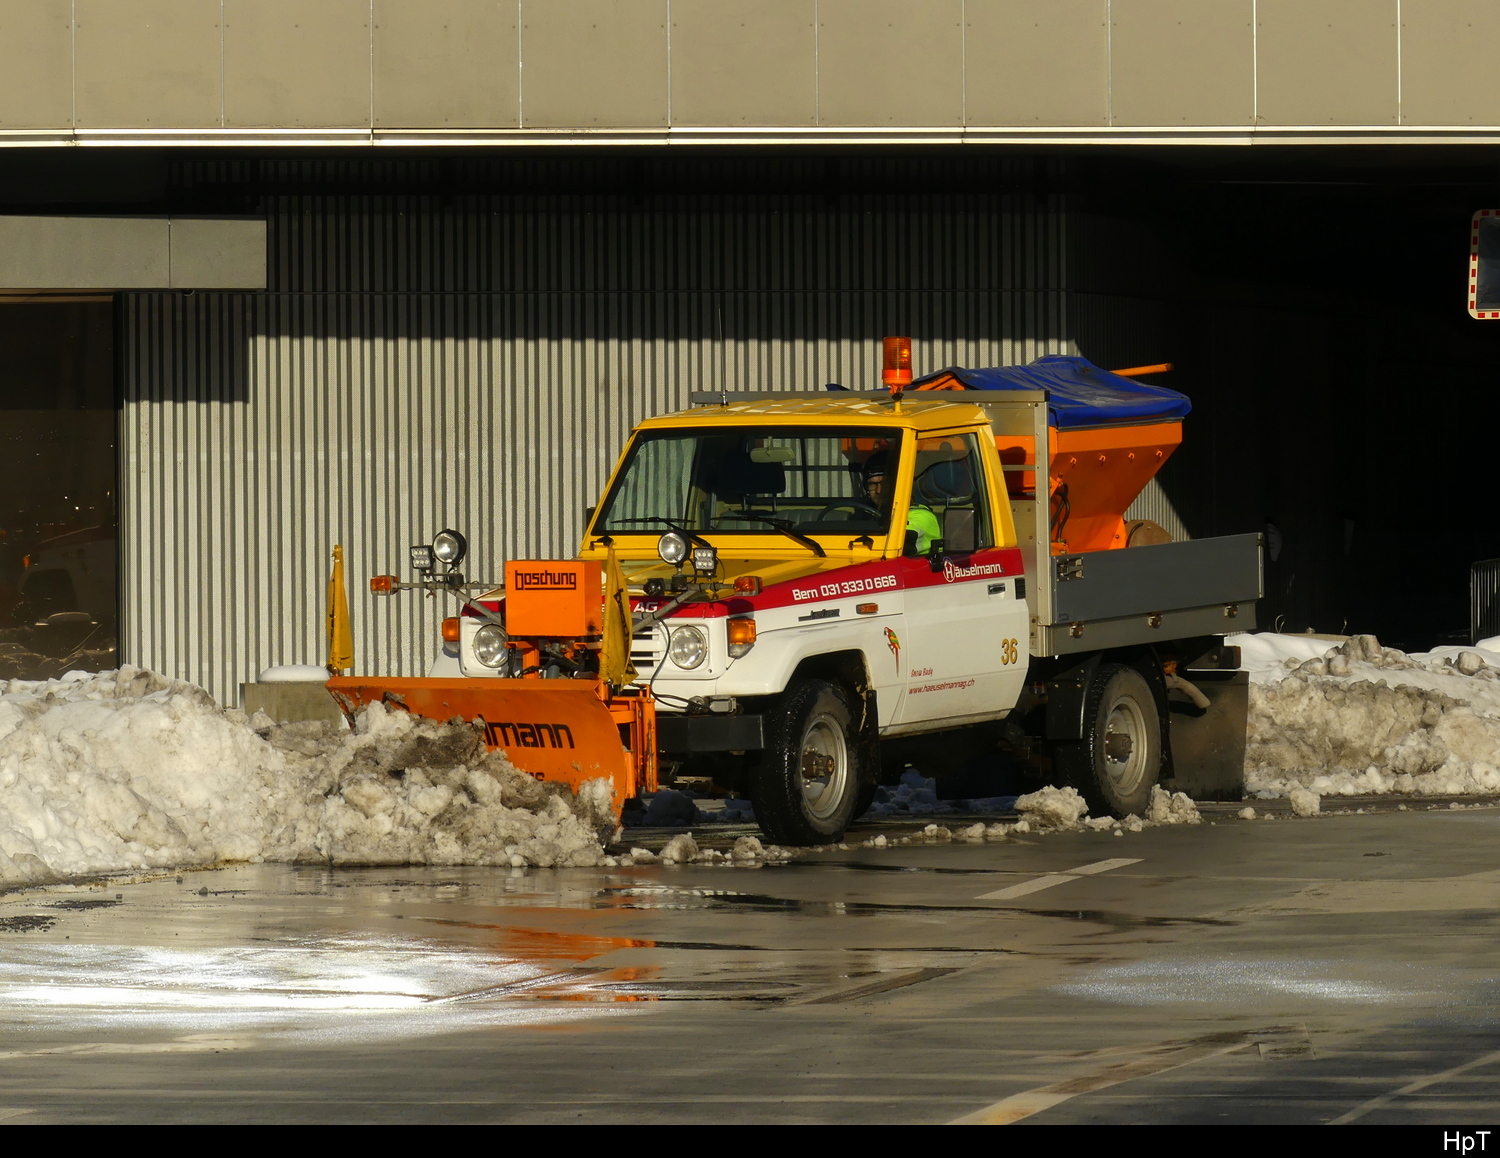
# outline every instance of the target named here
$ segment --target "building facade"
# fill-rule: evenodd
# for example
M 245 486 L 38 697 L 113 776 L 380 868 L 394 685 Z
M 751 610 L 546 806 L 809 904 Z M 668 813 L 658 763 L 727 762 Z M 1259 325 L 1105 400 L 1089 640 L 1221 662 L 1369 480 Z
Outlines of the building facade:
M 506 558 L 568 554 L 625 433 L 642 416 L 685 405 L 690 390 L 873 385 L 882 334 L 912 334 L 919 369 L 1027 361 L 1043 353 L 1081 353 L 1106 366 L 1174 361 L 1170 383 L 1195 398 L 1185 447 L 1138 509 L 1186 535 L 1274 528 L 1266 609 L 1288 629 L 1368 629 L 1411 645 L 1460 628 L 1466 563 L 1500 551 L 1463 465 L 1483 455 L 1495 340 L 1463 311 L 1468 215 L 1489 196 L 1500 115 L 1477 67 L 1491 8 L 1457 0 L 784 0 L 0 0 L 0 398 L 13 451 L 0 505 L 0 676 L 131 662 L 203 684 L 226 703 L 264 666 L 322 659 L 323 586 L 335 542 L 349 558 L 359 668 L 420 674 L 446 610 L 434 601 L 364 597 L 364 576 L 403 569 L 406 546 L 455 525 L 474 541 L 473 574 L 497 577 Z M 1422 561 L 1414 578 L 1386 560 L 1396 535 Z M 1458 464 L 1446 488 L 1424 468 L 1438 459 Z

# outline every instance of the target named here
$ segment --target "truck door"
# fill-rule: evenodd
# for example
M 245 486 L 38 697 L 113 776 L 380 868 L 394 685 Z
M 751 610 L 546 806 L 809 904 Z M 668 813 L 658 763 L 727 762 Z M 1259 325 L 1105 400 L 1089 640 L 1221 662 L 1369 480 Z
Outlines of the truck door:
M 992 715 L 1012 707 L 1021 691 L 1029 653 L 1029 614 L 1022 590 L 1023 566 L 1009 518 L 999 509 L 1004 493 L 993 442 L 971 431 L 929 435 L 917 441 L 910 487 L 910 507 L 926 508 L 908 516 L 908 525 L 931 528 L 934 518 L 943 535 L 944 549 L 934 561 L 926 557 L 903 559 L 907 692 L 900 710 L 899 724 Z

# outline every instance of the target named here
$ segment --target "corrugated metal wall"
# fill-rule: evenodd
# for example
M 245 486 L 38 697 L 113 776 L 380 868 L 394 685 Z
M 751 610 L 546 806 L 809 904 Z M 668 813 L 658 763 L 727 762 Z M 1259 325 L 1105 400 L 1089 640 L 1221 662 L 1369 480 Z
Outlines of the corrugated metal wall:
M 122 297 L 122 657 L 202 684 L 227 703 L 266 665 L 322 660 L 323 587 L 334 542 L 347 549 L 358 670 L 422 674 L 445 606 L 409 594 L 377 600 L 363 590 L 368 574 L 405 570 L 405 548 L 447 525 L 465 529 L 474 545 L 470 573 L 489 579 L 508 557 L 565 555 L 575 549 L 583 509 L 594 501 L 625 433 L 642 416 L 683 406 L 691 388 L 817 388 L 830 381 L 867 385 L 878 381 L 880 335 L 913 333 L 919 367 L 1025 361 L 1045 352 L 1070 352 L 1061 197 L 1038 194 L 931 194 L 824 197 L 774 194 L 711 196 L 271 196 L 271 288 L 265 293 L 130 294 Z

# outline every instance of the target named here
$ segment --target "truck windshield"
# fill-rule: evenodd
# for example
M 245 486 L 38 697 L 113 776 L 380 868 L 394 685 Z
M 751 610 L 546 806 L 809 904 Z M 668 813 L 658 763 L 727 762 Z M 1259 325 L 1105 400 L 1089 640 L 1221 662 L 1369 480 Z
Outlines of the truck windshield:
M 593 524 L 594 533 L 666 530 L 668 524 L 698 533 L 720 532 L 777 537 L 789 529 L 799 534 L 884 534 L 888 528 L 893 487 L 869 484 L 870 477 L 888 472 L 894 477 L 900 430 L 778 427 L 720 429 L 648 431 L 634 439 L 624 466 Z

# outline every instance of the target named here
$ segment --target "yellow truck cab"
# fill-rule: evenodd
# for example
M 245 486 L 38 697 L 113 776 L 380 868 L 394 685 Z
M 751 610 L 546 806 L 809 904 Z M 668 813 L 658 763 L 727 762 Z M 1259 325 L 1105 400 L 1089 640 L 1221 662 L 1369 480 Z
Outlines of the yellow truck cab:
M 797 788 L 806 816 L 772 820 L 796 801 L 763 782 L 748 787 L 780 838 L 832 839 L 874 791 L 876 738 L 999 719 L 1016 703 L 1024 676 L 1028 622 L 1019 552 L 994 439 L 981 409 L 945 399 L 904 402 L 828 397 L 818 399 L 766 399 L 698 409 L 646 421 L 633 435 L 580 547 L 582 559 L 615 552 L 638 610 L 652 612 L 699 575 L 714 582 L 713 597 L 689 604 L 670 620 L 636 633 L 632 655 L 638 675 L 657 701 L 662 744 L 669 747 L 680 714 L 685 748 L 766 753 L 788 727 L 818 734 L 818 755 L 832 775 L 809 776 L 811 759 L 775 771 L 783 788 Z M 662 536 L 679 535 L 713 567 L 682 568 L 661 558 Z M 919 554 L 906 531 L 913 507 L 927 512 L 942 534 Z M 879 489 L 867 485 L 867 464 L 879 457 L 887 471 Z M 767 715 L 743 709 L 785 699 Z

